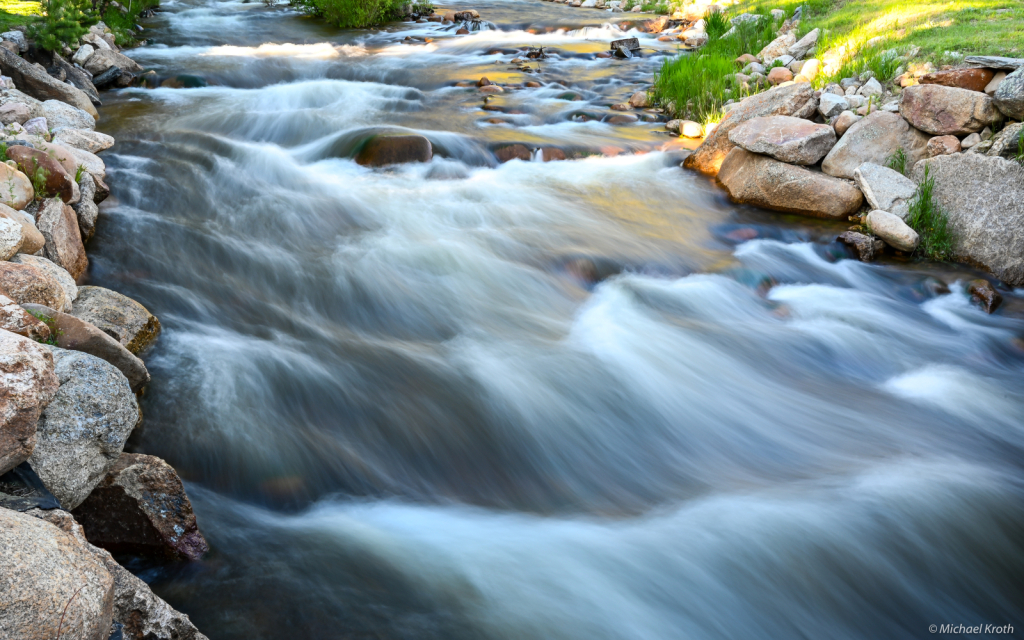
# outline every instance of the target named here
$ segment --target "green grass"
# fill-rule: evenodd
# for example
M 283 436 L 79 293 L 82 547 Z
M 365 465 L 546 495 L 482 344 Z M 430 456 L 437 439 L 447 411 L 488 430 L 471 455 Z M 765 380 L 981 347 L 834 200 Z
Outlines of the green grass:
M 41 3 L 37 1 L 17 0 L 0 0 L 0 31 L 8 31 L 17 26 L 26 26 L 37 20 L 42 13 Z
M 139 21 L 138 15 L 151 8 L 159 6 L 159 0 L 132 0 L 121 4 L 130 9 L 128 13 L 124 14 L 114 8 L 108 8 L 103 17 L 103 21 L 110 29 L 115 39 L 116 44 L 121 47 L 131 47 L 139 44 L 138 35 L 133 28 Z
M 934 186 L 934 180 L 930 175 L 926 165 L 923 180 L 919 186 L 917 195 L 910 205 L 910 213 L 908 217 L 908 224 L 920 235 L 920 241 L 917 252 L 926 257 L 935 260 L 946 260 L 951 258 L 954 238 L 952 232 L 949 228 L 947 216 L 935 203 L 932 197 Z
M 896 150 L 892 155 L 887 158 L 885 166 L 898 172 L 901 174 L 906 175 L 906 173 L 908 158 L 903 148 L 901 147 Z
M 402 0 L 293 0 L 292 5 L 309 14 L 319 17 L 332 24 L 341 28 L 358 28 L 371 26 L 383 23 L 397 18 L 401 8 Z

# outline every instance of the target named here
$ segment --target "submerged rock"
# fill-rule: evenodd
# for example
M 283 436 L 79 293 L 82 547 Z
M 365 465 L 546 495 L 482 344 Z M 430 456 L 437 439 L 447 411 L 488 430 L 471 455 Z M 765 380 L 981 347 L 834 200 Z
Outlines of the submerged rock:
M 999 307 L 1002 302 L 1002 296 L 995 289 L 990 282 L 984 279 L 976 279 L 969 282 L 968 286 L 968 290 L 972 297 L 972 299 L 978 303 L 986 313 L 991 314 Z
M 356 162 L 361 165 L 377 167 L 412 162 L 429 162 L 433 155 L 432 145 L 426 137 L 412 134 L 404 135 L 379 134 L 368 140 L 356 156 Z
M 495 156 L 500 163 L 504 163 L 516 159 L 528 162 L 532 160 L 532 153 L 529 148 L 521 144 L 513 144 L 511 145 L 504 145 L 496 148 L 494 152 Z

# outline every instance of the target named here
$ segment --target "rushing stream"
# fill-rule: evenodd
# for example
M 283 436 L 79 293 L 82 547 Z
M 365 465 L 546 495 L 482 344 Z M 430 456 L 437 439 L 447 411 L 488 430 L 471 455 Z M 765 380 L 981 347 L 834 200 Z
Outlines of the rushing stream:
M 357 638 L 464 639 L 927 638 L 929 624 L 1024 624 L 1024 297 L 1006 290 L 1003 310 L 990 317 L 971 304 L 963 285 L 975 271 L 897 262 L 859 264 L 832 240 L 845 226 L 732 206 L 709 180 L 679 168 L 678 148 L 655 122 L 618 126 L 602 122 L 673 50 L 608 13 L 528 0 L 474 3 L 488 25 L 458 38 L 452 25 L 404 23 L 379 31 L 341 32 L 280 7 L 251 3 L 166 0 L 134 57 L 164 77 L 192 73 L 210 82 L 204 89 L 128 89 L 105 95 L 101 127 L 119 140 L 106 157 L 112 189 L 93 242 L 91 281 L 136 297 L 162 320 L 165 332 L 146 359 L 154 380 L 142 403 L 146 421 L 129 448 L 165 457 L 185 478 L 212 553 L 199 564 L 133 567 L 213 640 Z M 438 154 L 432 162 L 381 170 L 358 166 L 350 157 L 358 142 L 383 129 L 429 136 Z M 574 161 L 496 163 L 489 149 L 506 142 L 566 149 Z M 544 86 L 501 94 L 484 110 L 480 93 L 453 84 L 485 75 L 495 82 L 541 81 Z M 637 35 L 648 49 L 642 59 L 595 59 L 611 39 Z M 523 46 L 548 47 L 537 74 L 517 73 L 506 64 Z

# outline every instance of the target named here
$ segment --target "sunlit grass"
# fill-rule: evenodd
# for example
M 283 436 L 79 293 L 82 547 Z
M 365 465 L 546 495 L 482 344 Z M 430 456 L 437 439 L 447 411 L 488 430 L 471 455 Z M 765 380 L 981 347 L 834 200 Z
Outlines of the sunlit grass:
M 0 31 L 7 31 L 17 25 L 27 25 L 36 19 L 42 12 L 41 3 L 37 1 L 17 0 L 0 0 Z

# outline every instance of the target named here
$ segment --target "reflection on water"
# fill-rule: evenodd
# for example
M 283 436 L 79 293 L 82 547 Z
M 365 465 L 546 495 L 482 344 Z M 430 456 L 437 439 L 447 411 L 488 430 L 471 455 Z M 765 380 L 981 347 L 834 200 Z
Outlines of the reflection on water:
M 919 637 L 930 623 L 1023 623 L 1021 446 L 1024 442 L 1024 321 L 1010 312 L 987 317 L 971 304 L 961 282 L 971 271 L 855 263 L 832 240 L 843 226 L 732 207 L 709 181 L 681 169 L 657 123 L 617 127 L 584 118 L 626 98 L 672 49 L 603 12 L 508 0 L 476 6 L 491 28 L 448 41 L 438 23 L 394 25 L 385 30 L 339 33 L 291 12 L 238 2 L 168 3 L 151 31 L 156 42 L 131 54 L 163 75 L 202 75 L 211 86 L 195 89 L 124 90 L 105 97 L 104 126 L 119 142 L 106 156 L 113 190 L 91 248 L 94 282 L 135 296 L 161 318 L 165 331 L 147 360 L 154 378 L 132 447 L 167 458 L 185 477 L 213 553 L 200 564 L 136 569 L 212 638 L 807 638 Z M 362 140 L 380 130 L 415 131 L 432 139 L 434 161 L 379 171 L 349 159 Z M 489 150 L 505 142 L 567 149 L 575 161 L 496 163 Z M 543 87 L 509 92 L 488 112 L 476 90 L 453 85 L 482 76 L 540 81 Z M 596 59 L 608 39 L 638 34 L 651 51 L 632 62 Z M 549 47 L 540 75 L 515 74 L 506 63 L 523 46 Z M 439 38 L 428 45 L 402 44 L 409 34 Z M 1019 296 L 1007 291 L 1007 309 L 1020 308 Z

